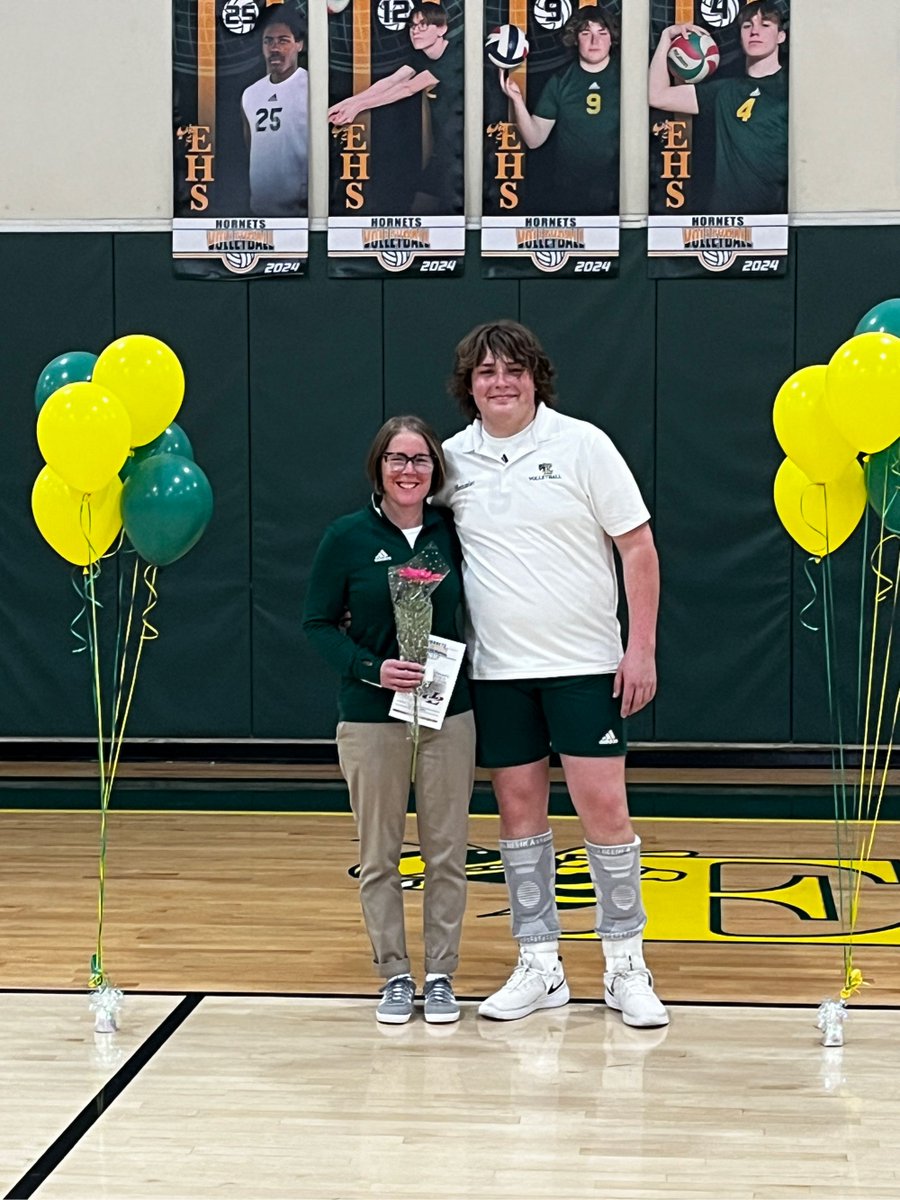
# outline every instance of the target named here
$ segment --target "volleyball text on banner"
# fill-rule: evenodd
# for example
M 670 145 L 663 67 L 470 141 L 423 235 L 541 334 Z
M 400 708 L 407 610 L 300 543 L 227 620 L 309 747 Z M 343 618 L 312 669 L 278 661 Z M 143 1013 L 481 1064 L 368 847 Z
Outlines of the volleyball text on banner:
M 617 275 L 619 244 L 619 209 L 621 0 L 488 0 L 485 7 L 483 143 L 484 158 L 481 250 L 484 274 L 490 278 L 555 275 L 602 279 Z
M 336 277 L 382 277 L 392 274 L 461 275 L 465 248 L 464 183 L 464 0 L 327 0 L 329 43 L 329 133 L 330 155 L 328 240 L 329 275 Z
M 308 241 L 308 76 L 306 66 L 307 0 L 173 0 L 174 199 L 173 250 L 176 274 L 197 278 L 290 277 L 305 272 Z
M 651 0 L 651 38 L 648 94 L 650 109 L 650 183 L 648 233 L 649 274 L 653 277 L 698 277 L 716 274 L 760 279 L 786 273 L 788 249 L 788 149 L 790 0 Z

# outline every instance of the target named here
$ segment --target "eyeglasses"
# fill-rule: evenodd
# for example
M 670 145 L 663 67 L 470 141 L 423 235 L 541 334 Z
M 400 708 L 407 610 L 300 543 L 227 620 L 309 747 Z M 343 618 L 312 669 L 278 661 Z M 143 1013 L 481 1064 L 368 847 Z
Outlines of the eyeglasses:
M 424 472 L 432 470 L 434 466 L 434 460 L 430 455 L 420 454 L 412 456 L 401 453 L 384 453 L 381 457 L 390 470 L 400 472 L 410 463 L 416 472 Z

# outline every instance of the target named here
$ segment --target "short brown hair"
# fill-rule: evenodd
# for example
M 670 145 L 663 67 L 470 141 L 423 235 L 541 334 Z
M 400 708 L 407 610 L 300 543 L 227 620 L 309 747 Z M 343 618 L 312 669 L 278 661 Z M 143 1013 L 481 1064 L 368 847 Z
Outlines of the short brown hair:
M 401 432 L 409 432 L 421 436 L 425 441 L 434 464 L 428 496 L 435 494 L 443 487 L 446 477 L 446 466 L 442 448 L 439 439 L 431 427 L 420 417 L 413 415 L 403 415 L 390 418 L 381 427 L 376 434 L 369 451 L 366 464 L 366 470 L 375 495 L 379 501 L 383 496 L 382 459 L 392 439 Z
M 418 13 L 425 25 L 445 26 L 449 25 L 448 13 L 442 4 L 431 0 L 425 0 L 425 2 L 414 4 L 410 12 L 407 22 L 408 27 L 412 25 L 413 19 Z
M 620 37 L 620 26 L 618 18 L 607 12 L 601 7 L 597 5 L 587 5 L 577 9 L 569 19 L 564 27 L 562 38 L 563 44 L 569 47 L 576 47 L 579 34 L 587 28 L 589 24 L 594 23 L 600 24 L 609 32 L 611 40 L 611 49 L 615 49 L 619 45 Z
M 471 421 L 479 415 L 471 393 L 471 381 L 473 370 L 483 362 L 488 353 L 496 358 L 525 367 L 532 376 L 535 386 L 535 399 L 551 408 L 556 405 L 553 384 L 554 368 L 536 336 L 524 326 L 511 320 L 500 320 L 476 326 L 456 346 L 454 370 L 449 383 L 449 390 L 456 398 L 464 415 Z

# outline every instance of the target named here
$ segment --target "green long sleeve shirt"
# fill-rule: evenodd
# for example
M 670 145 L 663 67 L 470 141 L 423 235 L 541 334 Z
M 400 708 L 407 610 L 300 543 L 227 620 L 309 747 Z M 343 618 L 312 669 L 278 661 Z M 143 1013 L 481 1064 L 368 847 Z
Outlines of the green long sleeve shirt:
M 432 632 L 439 637 L 462 640 L 461 555 L 450 513 L 425 505 L 424 522 L 412 548 L 403 533 L 372 502 L 363 510 L 339 518 L 327 528 L 313 562 L 303 618 L 303 630 L 312 643 L 341 674 L 338 702 L 340 720 L 362 722 L 386 722 L 395 692 L 380 686 L 380 668 L 385 659 L 399 657 L 387 569 L 405 563 L 426 546 L 433 543 L 451 569 L 432 594 L 433 615 Z M 462 668 L 448 708 L 448 716 L 471 709 L 468 684 Z M 350 627 L 345 633 L 340 625 L 344 612 L 350 611 Z

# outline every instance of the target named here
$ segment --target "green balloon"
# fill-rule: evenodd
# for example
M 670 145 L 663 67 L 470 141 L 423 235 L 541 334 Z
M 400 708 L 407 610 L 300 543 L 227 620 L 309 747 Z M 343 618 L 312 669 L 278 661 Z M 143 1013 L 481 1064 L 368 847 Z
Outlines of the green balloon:
M 893 298 L 881 302 L 868 311 L 858 323 L 854 331 L 855 335 L 870 332 L 886 333 L 900 338 L 900 298 Z
M 64 386 L 77 382 L 87 382 L 91 380 L 94 366 L 98 356 L 88 351 L 68 351 L 53 359 L 43 368 L 35 388 L 35 408 L 39 412 L 50 395 Z
M 871 455 L 865 465 L 865 476 L 868 499 L 870 504 L 879 517 L 883 519 L 885 527 L 892 532 L 900 532 L 900 439 L 883 450 Z
M 139 555 L 152 565 L 165 566 L 178 560 L 192 548 L 202 535 L 211 517 L 213 509 L 212 491 L 206 475 L 194 462 L 184 456 L 162 453 L 147 458 L 136 466 L 125 483 L 122 492 L 122 519 L 126 534 Z
M 190 440 L 180 426 L 173 422 L 156 438 L 142 446 L 133 449 L 119 473 L 120 477 L 123 481 L 127 480 L 138 464 L 155 455 L 162 454 L 174 454 L 193 461 L 194 455 Z

